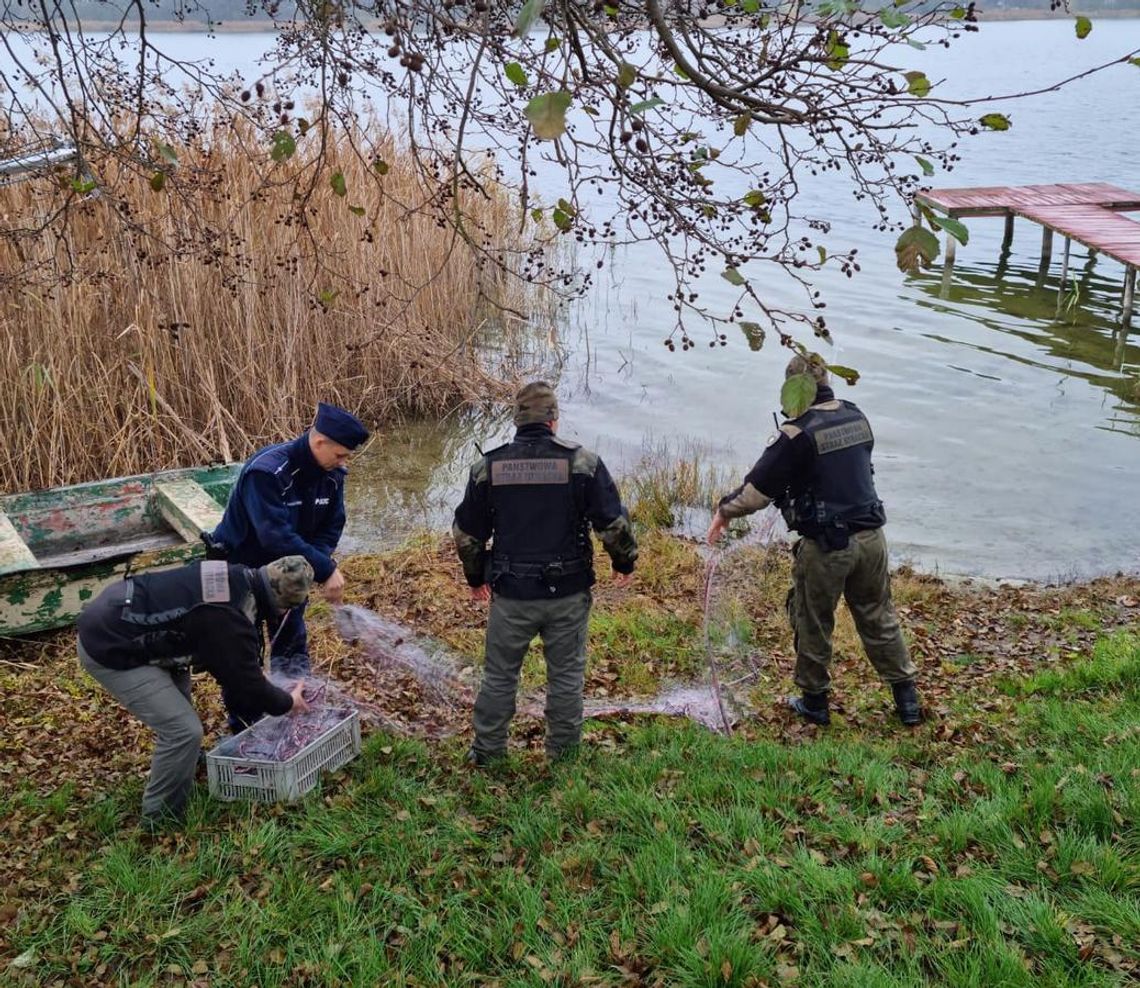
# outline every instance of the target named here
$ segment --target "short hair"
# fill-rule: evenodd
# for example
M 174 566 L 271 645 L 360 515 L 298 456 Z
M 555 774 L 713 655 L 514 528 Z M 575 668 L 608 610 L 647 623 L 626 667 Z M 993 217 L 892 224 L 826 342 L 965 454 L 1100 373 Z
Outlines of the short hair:
M 819 355 L 814 353 L 809 355 L 803 355 L 797 354 L 792 357 L 786 368 L 785 379 L 801 374 L 807 374 L 813 377 L 818 385 L 826 385 L 828 381 L 828 373 L 826 365 Z

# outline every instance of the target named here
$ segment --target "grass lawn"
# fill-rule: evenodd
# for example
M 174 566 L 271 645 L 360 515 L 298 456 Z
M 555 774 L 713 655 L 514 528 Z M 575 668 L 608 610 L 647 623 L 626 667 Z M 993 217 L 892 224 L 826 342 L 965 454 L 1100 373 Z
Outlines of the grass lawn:
M 1123 985 L 1140 979 L 1140 643 L 1135 631 L 1137 580 L 1121 578 L 1068 588 L 961 589 L 905 571 L 896 577 L 896 598 L 921 674 L 928 721 L 912 732 L 897 726 L 843 615 L 837 635 L 837 719 L 826 731 L 798 724 L 776 701 L 790 687 L 791 643 L 777 608 L 787 576 L 787 553 L 745 551 L 723 563 L 751 714 L 729 738 L 679 720 L 644 718 L 592 722 L 579 758 L 550 767 L 537 749 L 541 725 L 523 717 L 508 762 L 487 773 L 463 768 L 466 710 L 451 737 L 431 740 L 372 730 L 362 755 L 302 802 L 284 808 L 217 803 L 198 789 L 184 833 L 151 837 L 134 828 L 148 749 L 146 734 L 78 671 L 66 635 L 0 651 L 3 903 L 0 907 L 0 984 L 241 986 L 406 985 Z M 639 582 L 627 592 L 599 583 L 588 693 L 624 697 L 702 671 L 701 560 L 691 548 L 659 535 L 647 537 Z M 466 601 L 445 544 L 427 538 L 396 553 L 348 563 L 354 598 L 445 642 L 465 660 L 476 660 L 484 611 Z M 377 685 L 362 656 L 338 639 L 318 607 L 316 642 L 324 671 L 417 723 L 417 685 Z M 215 693 L 200 686 L 207 727 L 221 726 Z

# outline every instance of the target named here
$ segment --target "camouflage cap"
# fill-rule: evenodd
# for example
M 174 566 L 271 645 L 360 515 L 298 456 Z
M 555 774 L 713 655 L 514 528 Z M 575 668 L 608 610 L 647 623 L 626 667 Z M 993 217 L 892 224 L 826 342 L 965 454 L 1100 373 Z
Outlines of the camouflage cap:
M 807 374 L 813 377 L 818 385 L 828 385 L 828 373 L 825 363 L 816 353 L 805 356 L 797 354 L 790 359 L 785 372 L 785 379 L 801 374 Z
M 559 417 L 558 402 L 553 388 L 545 381 L 535 381 L 525 385 L 517 394 L 515 400 L 513 421 L 516 426 L 554 421 Z
M 310 591 L 313 582 L 314 574 L 312 567 L 304 557 L 299 555 L 293 555 L 280 558 L 261 567 L 269 587 L 272 605 L 279 611 L 287 610 L 304 602 Z

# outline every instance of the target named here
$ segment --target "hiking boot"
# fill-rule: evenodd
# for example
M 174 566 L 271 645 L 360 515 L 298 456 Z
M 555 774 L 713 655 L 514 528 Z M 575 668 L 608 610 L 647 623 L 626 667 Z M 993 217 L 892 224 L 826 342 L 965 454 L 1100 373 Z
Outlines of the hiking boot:
M 902 724 L 912 726 L 919 724 L 922 720 L 921 709 L 918 695 L 913 680 L 905 680 L 891 684 L 897 714 Z
M 501 761 L 505 758 L 505 753 L 502 752 L 491 754 L 478 751 L 474 748 L 470 748 L 465 755 L 464 762 L 468 767 L 481 769 L 488 768 Z
M 545 749 L 546 760 L 549 764 L 564 763 L 570 763 L 576 761 L 580 754 L 580 744 L 572 744 L 560 749 Z
M 786 702 L 793 711 L 808 722 L 823 726 L 829 725 L 830 721 L 828 693 L 824 692 L 815 693 L 809 692 L 804 692 L 801 697 L 789 697 Z

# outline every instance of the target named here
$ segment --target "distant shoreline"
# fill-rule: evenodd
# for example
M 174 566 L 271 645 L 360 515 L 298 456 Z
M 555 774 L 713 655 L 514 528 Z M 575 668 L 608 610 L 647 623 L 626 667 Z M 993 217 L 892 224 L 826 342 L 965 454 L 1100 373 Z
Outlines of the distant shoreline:
M 272 33 L 274 29 L 272 21 L 232 20 L 220 22 L 213 26 L 201 21 L 156 21 L 147 22 L 147 31 L 157 33 L 204 33 L 219 34 Z M 1081 12 L 1075 11 L 1062 15 L 1035 8 L 1004 8 L 995 10 L 983 11 L 977 23 L 1034 20 L 1071 20 Z M 1140 7 L 1133 9 L 1116 9 L 1084 14 L 1095 22 L 1101 20 L 1140 19 Z M 79 26 L 85 31 L 113 31 L 121 25 L 118 21 L 82 21 Z

